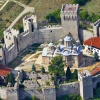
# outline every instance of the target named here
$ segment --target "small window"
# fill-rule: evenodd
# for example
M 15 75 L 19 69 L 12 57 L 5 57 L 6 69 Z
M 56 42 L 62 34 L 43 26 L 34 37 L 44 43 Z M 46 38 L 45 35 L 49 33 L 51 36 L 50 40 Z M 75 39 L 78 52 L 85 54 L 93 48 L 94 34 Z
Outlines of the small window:
M 10 40 L 11 40 L 10 36 L 9 39 Z

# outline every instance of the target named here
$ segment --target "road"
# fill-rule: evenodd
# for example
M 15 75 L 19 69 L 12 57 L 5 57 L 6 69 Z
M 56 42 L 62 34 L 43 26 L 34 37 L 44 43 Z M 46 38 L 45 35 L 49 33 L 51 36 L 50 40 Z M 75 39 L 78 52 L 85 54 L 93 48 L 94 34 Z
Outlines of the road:
M 20 16 L 16 16 L 18 17 L 13 21 L 9 27 L 10 28 L 12 28 L 21 17 L 25 14 L 29 12 L 33 13 L 35 11 L 34 7 L 29 7 L 15 0 L 7 0 L 0 9 L 0 12 L 7 4 L 7 3 L 11 1 L 14 2 L 19 5 L 23 7 L 25 9 L 18 15 Z
M 12 28 L 21 17 L 25 14 L 29 12 L 33 12 L 32 13 L 34 12 L 34 8 L 32 7 L 30 7 L 26 6 L 25 8 L 19 15 L 11 24 L 9 27 L 10 28 Z
M 9 1 L 10 0 L 7 0 L 0 9 L 0 11 L 6 6 Z
M 12 28 L 21 17 L 25 14 L 29 12 L 33 13 L 35 10 L 35 8 L 33 7 L 29 7 L 15 0 L 12 0 L 12 1 L 21 6 L 25 8 L 24 9 L 19 15 L 20 16 L 16 16 L 18 17 L 13 21 L 9 27 L 10 28 Z

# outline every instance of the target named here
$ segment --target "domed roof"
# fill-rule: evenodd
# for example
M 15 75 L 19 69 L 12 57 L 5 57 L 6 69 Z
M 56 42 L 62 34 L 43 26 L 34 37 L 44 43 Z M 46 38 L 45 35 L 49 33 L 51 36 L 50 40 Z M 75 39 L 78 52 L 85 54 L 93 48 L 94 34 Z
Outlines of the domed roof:
M 48 45 L 49 47 L 53 47 L 54 45 L 51 41 Z
M 64 39 L 64 41 L 72 41 L 72 38 L 70 36 L 66 36 Z
M 61 39 L 58 41 L 62 42 L 64 40 Z
M 64 51 L 63 54 L 65 56 L 70 55 L 70 52 L 68 51 Z
M 73 48 L 77 48 L 76 44 L 75 46 L 74 44 Z

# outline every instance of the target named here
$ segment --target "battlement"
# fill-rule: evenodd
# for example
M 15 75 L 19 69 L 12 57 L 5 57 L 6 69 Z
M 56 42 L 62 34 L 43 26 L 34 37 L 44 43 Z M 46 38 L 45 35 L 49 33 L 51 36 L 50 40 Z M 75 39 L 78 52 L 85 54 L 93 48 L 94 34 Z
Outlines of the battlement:
M 78 11 L 79 5 L 77 4 L 63 4 L 61 10 L 62 13 L 77 13 Z
M 96 21 L 93 25 L 95 26 L 99 26 L 100 24 L 100 19 Z
M 78 76 L 82 78 L 90 77 L 91 75 L 89 71 L 87 70 L 86 70 L 82 73 L 83 72 L 78 72 Z
M 4 31 L 4 35 L 10 35 L 17 36 L 19 34 L 19 30 L 17 30 L 12 28 L 10 29 L 10 28 Z
M 31 21 L 36 22 L 37 20 L 37 19 L 36 15 L 28 15 L 24 17 L 23 20 L 24 21 L 28 21 L 30 23 L 32 22 L 29 20 L 33 20 Z
M 40 27 L 40 29 L 45 29 L 56 28 L 60 28 L 62 26 L 58 25 L 47 25 L 49 26 Z

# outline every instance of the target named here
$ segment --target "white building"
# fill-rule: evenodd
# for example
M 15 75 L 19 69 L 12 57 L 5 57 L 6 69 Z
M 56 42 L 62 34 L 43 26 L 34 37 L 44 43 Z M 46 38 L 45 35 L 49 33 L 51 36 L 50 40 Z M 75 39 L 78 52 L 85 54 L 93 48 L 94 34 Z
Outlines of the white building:
M 89 39 L 85 41 L 84 42 L 83 44 L 87 53 L 88 52 L 95 54 L 93 53 L 97 52 L 100 57 L 100 37 L 94 37 Z

